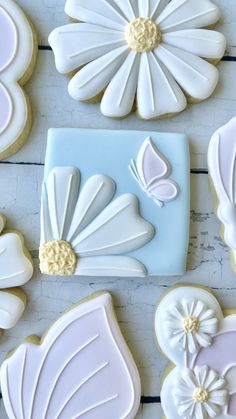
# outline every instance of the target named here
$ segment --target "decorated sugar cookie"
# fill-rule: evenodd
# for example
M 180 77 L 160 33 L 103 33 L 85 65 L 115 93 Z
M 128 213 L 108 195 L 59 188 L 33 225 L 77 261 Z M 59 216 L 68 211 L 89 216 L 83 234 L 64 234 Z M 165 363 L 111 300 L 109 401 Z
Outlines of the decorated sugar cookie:
M 158 344 L 163 353 L 167 356 L 171 363 L 170 367 L 162 385 L 161 396 L 162 405 L 166 419 L 207 419 L 211 418 L 220 419 L 232 418 L 236 416 L 236 314 L 224 315 L 215 297 L 208 291 L 199 287 L 182 285 L 171 289 L 162 299 L 157 309 L 155 319 L 155 327 Z
M 214 91 L 219 79 L 218 70 L 212 65 L 221 59 L 225 51 L 226 43 L 224 36 L 218 32 L 205 28 L 217 22 L 220 16 L 219 9 L 209 0 L 142 0 L 123 0 L 66 0 L 65 11 L 70 17 L 78 21 L 55 29 L 49 36 L 49 42 L 54 51 L 57 70 L 63 74 L 74 73 L 69 85 L 69 94 L 76 100 L 88 101 L 101 99 L 101 112 L 106 116 L 116 118 L 126 117 L 135 107 L 139 116 L 144 119 L 151 119 L 169 116 L 183 111 L 187 105 L 187 101 L 201 101 L 209 97 Z
M 18 232 L 12 231 L 4 231 L 6 219 L 0 214 L 0 329 L 8 329 L 13 327 L 17 322 L 23 313 L 26 305 L 26 296 L 23 291 L 14 287 L 18 287 L 29 281 L 33 274 L 33 267 L 30 256 L 24 246 L 23 237 Z
M 216 203 L 216 214 L 223 226 L 222 237 L 230 249 L 232 266 L 236 273 L 236 220 L 235 216 L 236 202 L 236 118 L 234 118 L 224 126 L 218 129 L 214 134 L 210 142 L 208 152 L 208 162 L 209 174 Z
M 12 0 L 0 0 L 0 158 L 3 159 L 16 152 L 23 144 L 27 138 L 31 127 L 31 113 L 28 99 L 22 88 L 32 74 L 36 58 L 37 45 L 36 38 L 32 30 L 32 25 L 19 6 Z
M 83 130 L 79 129 L 53 129 L 49 131 L 45 167 L 45 173 L 42 193 L 40 263 L 41 272 L 50 275 L 108 276 L 119 277 L 142 277 L 148 275 L 181 275 L 185 270 L 189 236 L 189 157 L 188 141 L 185 136 L 180 134 L 160 134 L 148 132 Z
M 140 380 L 137 368 L 125 342 L 118 325 L 114 311 L 110 294 L 106 293 L 102 293 L 92 296 L 76 305 L 60 317 L 45 334 L 41 340 L 30 338 L 11 354 L 2 365 L 0 375 L 1 387 L 4 403 L 9 419 L 23 418 L 30 419 L 35 417 L 39 419 L 106 418 L 112 418 L 135 419 L 139 407 L 141 392 Z

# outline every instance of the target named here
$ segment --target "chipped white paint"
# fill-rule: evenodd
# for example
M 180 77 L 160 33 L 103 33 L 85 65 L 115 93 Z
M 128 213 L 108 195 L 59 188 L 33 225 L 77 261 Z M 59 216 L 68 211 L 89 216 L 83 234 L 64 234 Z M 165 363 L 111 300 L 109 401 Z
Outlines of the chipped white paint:
M 9 161 L 13 164 L 0 163 L 0 211 L 8 215 L 9 227 L 21 230 L 26 235 L 26 244 L 30 248 L 37 267 L 37 250 L 39 241 L 39 220 L 40 194 L 43 171 L 43 163 L 46 144 L 46 134 L 49 127 L 63 126 L 123 129 L 145 129 L 174 132 L 181 131 L 188 133 L 191 141 L 192 168 L 206 168 L 206 153 L 209 139 L 216 128 L 224 123 L 236 114 L 236 81 L 235 76 L 236 62 L 221 62 L 219 67 L 221 74 L 221 82 L 212 98 L 200 104 L 190 106 L 186 112 L 172 119 L 155 122 L 147 122 L 139 120 L 133 115 L 126 120 L 116 121 L 108 120 L 99 113 L 99 105 L 88 105 L 74 102 L 67 93 L 67 79 L 57 73 L 54 66 L 52 51 L 40 51 L 36 71 L 33 77 L 26 87 L 30 95 L 34 110 L 34 126 L 29 140 L 25 147 Z M 5 357 L 6 353 L 17 345 L 29 334 L 41 334 L 60 312 L 76 301 L 98 290 L 108 290 L 113 294 L 118 317 L 123 332 L 136 360 L 142 378 L 143 394 L 147 396 L 159 396 L 161 376 L 167 364 L 166 359 L 159 354 L 154 341 L 153 324 L 155 305 L 166 287 L 177 282 L 179 278 L 137 279 L 125 279 L 53 278 L 41 276 L 36 268 L 34 279 L 24 287 L 30 298 L 28 307 L 22 319 L 14 329 L 6 332 L 0 340 L 0 362 Z M 188 271 L 182 281 L 198 283 L 212 287 L 220 301 L 226 307 L 234 307 L 236 294 L 236 277 L 232 272 L 228 259 L 228 250 L 219 237 L 219 224 L 212 212 L 212 200 L 209 192 L 207 174 L 192 174 L 192 208 Z M 68 21 L 64 13 L 64 0 L 19 0 L 19 4 L 23 6 L 38 28 L 40 45 L 47 45 L 47 35 L 55 27 Z M 227 55 L 236 56 L 236 33 L 235 29 L 236 15 L 235 0 L 214 0 L 222 9 L 224 17 L 218 26 L 228 37 Z M 160 408 L 157 404 L 142 405 L 137 419 L 152 419 L 161 417 Z M 3 413 L 0 407 L 0 418 L 5 419 Z M 20 162 L 38 164 L 19 165 Z

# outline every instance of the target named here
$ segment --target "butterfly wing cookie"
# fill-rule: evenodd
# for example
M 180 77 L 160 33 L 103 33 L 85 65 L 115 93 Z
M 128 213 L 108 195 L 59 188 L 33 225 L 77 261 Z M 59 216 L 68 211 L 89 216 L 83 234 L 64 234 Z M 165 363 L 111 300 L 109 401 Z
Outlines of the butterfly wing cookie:
M 36 58 L 36 40 L 31 25 L 21 9 L 13 0 L 0 0 L 0 102 L 0 158 L 2 159 L 17 151 L 23 144 L 29 133 L 31 125 L 31 114 L 29 106 L 29 102 L 22 88 L 30 76 L 33 70 Z
M 176 182 L 167 178 L 171 172 L 171 167 L 168 161 L 157 149 L 154 145 L 150 137 L 148 137 L 144 142 L 139 151 L 136 162 L 132 160 L 129 167 L 133 176 L 137 181 L 142 189 L 153 199 L 158 206 L 163 206 L 165 201 L 167 202 L 176 198 L 179 192 L 179 188 Z
M 89 419 L 96 418 L 113 418 L 134 419 L 140 404 L 140 380 L 137 368 L 120 331 L 115 315 L 110 294 L 106 293 L 100 293 L 74 306 L 57 320 L 40 341 L 24 343 L 3 363 L 0 375 L 2 392 L 5 406 L 10 419 L 30 419 L 37 416 L 38 419 L 58 418 L 62 419 L 83 418 Z

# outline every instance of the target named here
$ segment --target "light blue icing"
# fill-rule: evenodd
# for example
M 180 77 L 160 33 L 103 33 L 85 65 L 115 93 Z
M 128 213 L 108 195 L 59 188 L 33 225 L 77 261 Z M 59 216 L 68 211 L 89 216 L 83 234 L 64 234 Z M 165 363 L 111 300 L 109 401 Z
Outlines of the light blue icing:
M 154 225 L 156 232 L 154 239 L 146 245 L 130 254 L 145 265 L 149 275 L 167 276 L 176 275 L 181 275 L 185 272 L 189 235 L 190 193 L 190 169 L 188 140 L 185 135 L 150 132 L 71 129 L 49 129 L 45 167 L 45 179 L 50 170 L 58 166 L 73 166 L 79 168 L 81 175 L 81 187 L 89 177 L 96 174 L 102 174 L 110 176 L 116 183 L 116 196 L 126 193 L 132 193 L 137 196 L 140 202 L 140 211 L 142 216 Z M 180 186 L 180 192 L 177 198 L 160 208 L 147 195 L 140 187 L 132 175 L 128 167 L 131 159 L 136 159 L 139 150 L 144 141 L 149 135 L 159 150 L 169 161 L 172 167 L 170 178 Z

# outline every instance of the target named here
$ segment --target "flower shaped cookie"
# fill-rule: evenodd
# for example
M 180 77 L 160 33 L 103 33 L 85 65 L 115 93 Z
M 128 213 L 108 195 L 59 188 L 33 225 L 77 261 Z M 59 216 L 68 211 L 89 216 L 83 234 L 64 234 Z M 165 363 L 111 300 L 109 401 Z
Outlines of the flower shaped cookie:
M 0 159 L 5 158 L 11 154 L 16 152 L 23 144 L 27 138 L 31 127 L 31 115 L 29 102 L 22 88 L 22 87 L 29 79 L 33 71 L 36 59 L 37 51 L 37 44 L 35 35 L 30 22 L 16 2 L 12 0 L 0 0 Z
M 29 281 L 33 274 L 33 266 L 29 255 L 24 246 L 23 238 L 19 233 L 12 231 L 2 233 L 5 226 L 5 219 L 0 213 L 0 292 L 0 329 L 8 329 L 13 327 L 17 322 L 23 313 L 25 308 L 26 301 L 26 297 L 23 291 L 14 287 L 18 287 Z
M 41 242 L 39 254 L 41 272 L 45 274 L 62 276 L 71 275 L 134 276 L 146 276 L 146 267 L 137 260 L 124 254 L 132 251 L 146 244 L 153 238 L 154 230 L 151 224 L 143 219 L 138 213 L 138 200 L 134 195 L 124 194 L 112 201 L 115 190 L 115 184 L 111 178 L 103 175 L 94 175 L 87 180 L 80 192 L 80 171 L 73 167 L 58 167 L 51 171 L 43 186 L 41 220 Z
M 202 28 L 214 24 L 220 17 L 219 9 L 210 0 L 138 0 L 134 1 L 130 0 L 66 0 L 65 11 L 69 16 L 83 23 L 73 23 L 56 29 L 49 35 L 49 42 L 53 49 L 58 71 L 64 74 L 79 70 L 73 77 L 69 84 L 69 94 L 77 100 L 89 100 L 94 99 L 104 92 L 101 102 L 101 112 L 108 117 L 124 117 L 131 112 L 135 103 L 139 116 L 144 119 L 151 119 L 171 115 L 184 110 L 188 101 L 201 101 L 207 98 L 213 93 L 219 78 L 217 69 L 207 61 L 216 62 L 222 58 L 226 44 L 224 36 L 218 32 Z
M 225 317 L 217 300 L 208 290 L 193 286 L 181 285 L 171 289 L 162 299 L 157 308 L 155 319 L 155 329 L 158 343 L 160 348 L 170 361 L 171 365 L 163 381 L 161 392 L 161 401 L 165 419 L 225 419 L 236 416 L 236 319 L 235 310 Z M 180 322 L 188 335 L 187 343 L 193 341 L 191 345 L 187 344 L 182 346 L 183 338 L 180 332 L 181 340 L 175 339 L 180 328 L 176 321 Z

